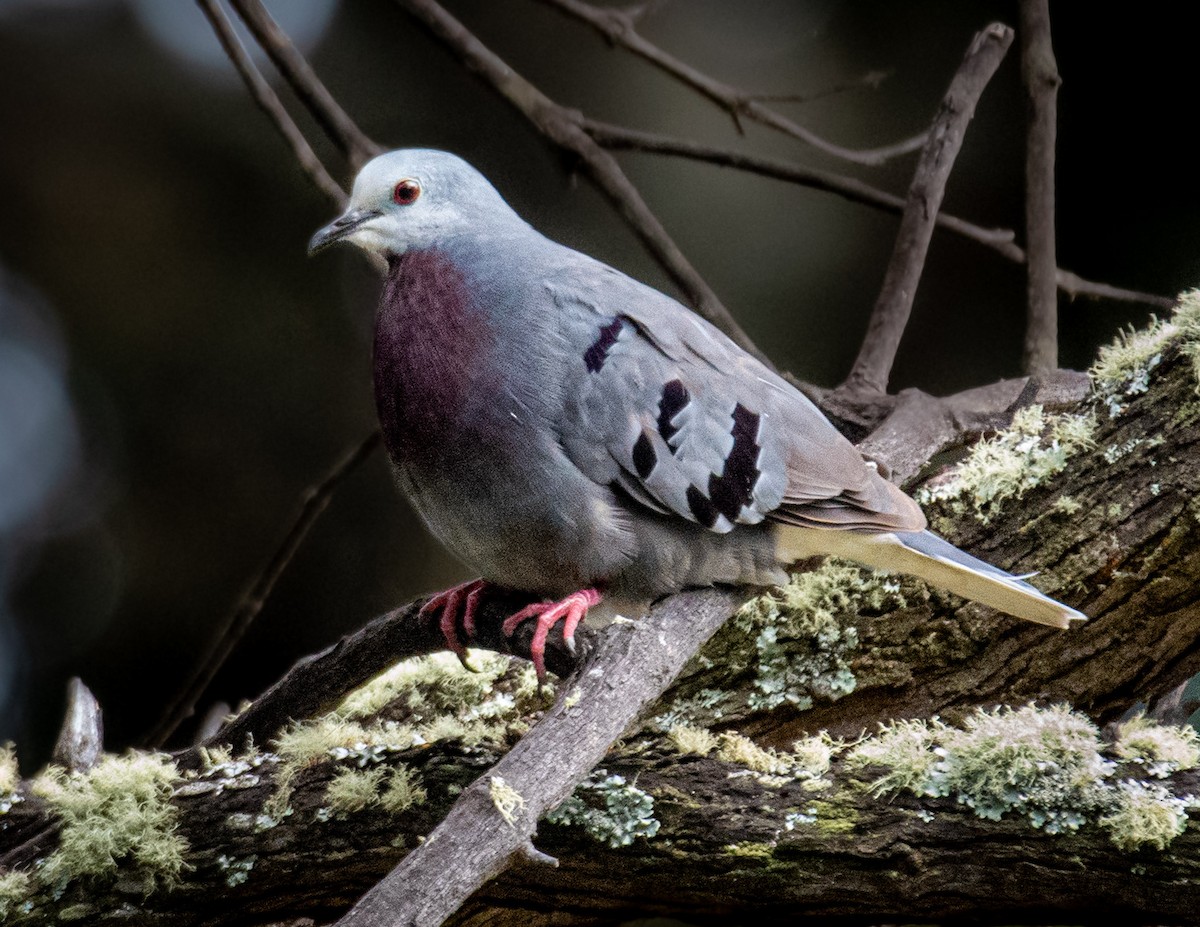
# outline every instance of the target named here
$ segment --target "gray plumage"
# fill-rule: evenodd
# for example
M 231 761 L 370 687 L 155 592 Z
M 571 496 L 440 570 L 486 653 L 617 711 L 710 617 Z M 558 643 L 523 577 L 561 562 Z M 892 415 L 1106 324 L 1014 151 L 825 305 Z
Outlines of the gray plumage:
M 681 304 L 603 264 L 545 238 L 518 217 L 480 174 L 455 156 L 430 150 L 402 150 L 375 158 L 358 175 L 347 214 L 312 238 L 312 251 L 349 239 L 389 267 L 375 330 L 375 389 L 386 443 L 401 484 L 434 534 L 487 581 L 553 598 L 590 586 L 624 599 L 649 599 L 680 588 L 718 583 L 759 586 L 782 583 L 790 562 L 829 553 L 884 569 L 897 569 L 1024 618 L 1061 627 L 1083 615 L 924 531 L 925 519 L 915 502 L 882 477 L 803 395 Z

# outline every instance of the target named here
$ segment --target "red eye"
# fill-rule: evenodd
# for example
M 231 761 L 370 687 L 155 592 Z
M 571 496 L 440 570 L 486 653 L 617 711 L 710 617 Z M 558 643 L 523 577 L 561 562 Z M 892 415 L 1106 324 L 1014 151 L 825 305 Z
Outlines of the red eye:
M 406 179 L 397 183 L 393 190 L 393 199 L 396 204 L 401 205 L 410 205 L 416 201 L 420 195 L 421 191 L 420 185 L 414 180 Z

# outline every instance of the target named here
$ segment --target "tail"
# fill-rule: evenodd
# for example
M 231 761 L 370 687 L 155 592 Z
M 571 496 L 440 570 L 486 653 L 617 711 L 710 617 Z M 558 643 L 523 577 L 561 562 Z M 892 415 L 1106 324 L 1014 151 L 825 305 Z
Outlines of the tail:
M 790 562 L 818 555 L 839 556 L 876 569 L 913 575 L 950 592 L 1032 622 L 1064 629 L 1074 620 L 1086 620 L 1086 615 L 1047 596 L 1028 583 L 966 553 L 929 531 L 872 534 L 845 530 L 821 529 L 778 525 L 777 546 L 781 561 Z

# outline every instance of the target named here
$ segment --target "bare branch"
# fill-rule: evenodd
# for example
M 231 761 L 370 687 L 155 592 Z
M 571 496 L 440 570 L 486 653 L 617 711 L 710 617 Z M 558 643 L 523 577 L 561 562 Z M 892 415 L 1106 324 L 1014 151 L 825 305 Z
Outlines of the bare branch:
M 617 209 L 639 238 L 701 315 L 720 328 L 741 346 L 762 359 L 766 359 L 682 253 L 612 156 L 602 149 L 582 128 L 580 115 L 552 101 L 527 80 L 518 74 L 434 0 L 396 0 L 399 4 L 425 25 L 436 38 L 451 48 L 464 64 L 501 95 L 530 121 L 541 134 L 560 148 L 577 156 L 591 179 Z
M 393 925 L 438 927 L 480 887 L 510 866 L 529 844 L 543 814 L 563 801 L 642 712 L 662 694 L 690 658 L 733 613 L 743 597 L 731 591 L 706 590 L 681 593 L 656 606 L 644 620 L 611 625 L 601 637 L 594 653 L 567 683 L 555 707 L 523 737 L 510 752 L 464 791 L 448 815 L 427 838 L 338 922 L 339 927 L 383 927 Z
M 298 164 L 316 186 L 340 208 L 344 207 L 347 197 L 340 185 L 330 176 L 279 99 L 246 52 L 217 0 L 197 0 L 215 32 L 227 56 L 241 76 L 249 92 L 264 113 L 270 118 L 289 145 Z
M 917 150 L 926 141 L 924 132 L 892 145 L 868 150 L 849 149 L 832 143 L 758 102 L 755 96 L 747 94 L 714 79 L 670 55 L 640 35 L 636 30 L 636 20 L 628 10 L 617 8 L 600 8 L 579 0 L 541 0 L 565 14 L 590 25 L 611 43 L 622 47 L 645 60 L 729 112 L 740 132 L 741 118 L 745 117 L 795 138 L 827 154 L 856 164 L 878 166 L 895 157 Z
M 372 454 L 380 442 L 381 434 L 377 429 L 343 456 L 319 483 L 306 489 L 301 496 L 299 508 L 283 541 L 251 585 L 233 612 L 222 622 L 204 659 L 196 668 L 182 690 L 167 707 L 158 723 L 146 738 L 146 745 L 160 748 L 170 737 L 182 721 L 191 716 L 199 699 L 237 644 L 261 611 L 280 577 L 290 563 L 312 526 L 328 506 L 337 487 Z
M 1027 100 L 1027 124 L 1025 174 L 1025 214 L 1028 255 L 1027 306 L 1028 317 L 1024 346 L 1024 370 L 1031 375 L 1044 374 L 1058 367 L 1058 357 L 1055 214 L 1055 164 L 1057 93 L 1061 82 L 1053 52 L 1048 0 L 1020 0 L 1021 74 Z
M 907 323 L 947 181 L 978 100 L 1011 43 L 1013 30 L 1001 24 L 991 24 L 975 36 L 944 98 L 915 171 L 893 253 L 858 356 L 843 388 L 851 392 L 885 392 L 894 358 Z
M 332 96 L 304 57 L 295 47 L 258 0 L 229 0 L 232 6 L 307 108 L 356 171 L 383 149 L 365 135 Z
M 582 123 L 584 129 L 603 147 L 613 150 L 628 150 L 679 157 L 756 174 L 835 194 L 849 201 L 898 215 L 903 213 L 905 202 L 903 198 L 854 178 L 804 166 L 796 162 L 764 157 L 614 125 L 585 118 Z M 1109 299 L 1170 308 L 1174 303 L 1173 299 L 1086 280 L 1071 272 L 1059 269 L 1056 273 L 1056 283 L 1063 293 L 1071 298 Z M 984 228 L 939 210 L 936 217 L 937 226 L 989 247 L 1013 263 L 1024 264 L 1027 252 L 1015 243 L 1015 230 L 1002 228 Z
M 807 103 L 861 88 L 878 89 L 893 73 L 889 70 L 873 70 L 867 72 L 857 79 L 838 83 L 823 89 L 806 94 L 796 93 L 787 94 L 783 93 L 776 94 L 758 93 L 749 95 L 750 99 L 761 102 Z

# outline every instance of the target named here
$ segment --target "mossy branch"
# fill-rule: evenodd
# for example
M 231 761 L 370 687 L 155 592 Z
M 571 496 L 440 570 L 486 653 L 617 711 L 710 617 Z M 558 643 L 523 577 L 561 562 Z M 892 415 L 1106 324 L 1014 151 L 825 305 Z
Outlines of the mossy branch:
M 925 589 L 833 562 L 811 570 L 780 593 L 755 602 L 722 628 L 666 695 L 541 826 L 537 847 L 560 858 L 559 870 L 520 864 L 477 891 L 456 918 L 567 923 L 666 914 L 690 920 L 923 917 L 1090 918 L 1114 912 L 1127 921 L 1171 921 L 1195 909 L 1200 843 L 1192 826 L 1197 741 L 1138 722 L 1101 741 L 1095 726 L 1114 722 L 1137 700 L 1151 703 L 1200 669 L 1200 474 L 1192 464 L 1200 432 L 1200 297 L 1191 293 L 1173 318 L 1127 336 L 1101 354 L 1088 400 L 1052 414 L 1030 407 L 951 470 L 920 476 L 936 527 L 970 550 L 1014 571 L 1041 570 L 1035 582 L 1093 617 L 1071 633 L 1030 627 Z M 314 660 L 327 687 L 319 699 L 333 713 L 271 737 L 288 704 L 276 692 L 271 712 L 258 715 L 258 751 L 205 749 L 163 789 L 163 762 L 101 762 L 112 782 L 145 770 L 151 781 L 118 790 L 141 798 L 123 803 L 84 775 L 17 784 L 11 755 L 0 756 L 0 850 L 6 852 L 52 824 L 64 834 L 0 877 L 0 912 L 34 923 L 105 913 L 113 923 L 183 924 L 336 917 L 426 836 L 473 779 L 492 828 L 477 814 L 457 830 L 467 866 L 483 840 L 512 831 L 523 848 L 533 825 L 563 794 L 492 766 L 544 711 L 529 673 L 488 661 L 479 675 L 464 674 L 448 659 L 393 670 L 336 705 L 338 656 L 370 649 L 364 639 Z M 566 695 L 555 710 L 565 732 L 552 753 L 535 755 L 525 739 L 526 770 L 554 771 L 589 725 L 599 697 Z M 1030 703 L 1071 703 L 1077 713 L 976 710 Z M 623 672 L 634 671 L 657 644 L 623 656 Z M 850 742 L 891 719 L 910 719 L 855 745 Z M 596 737 L 607 744 L 626 723 L 618 717 Z M 138 832 L 165 852 L 138 855 Z

